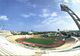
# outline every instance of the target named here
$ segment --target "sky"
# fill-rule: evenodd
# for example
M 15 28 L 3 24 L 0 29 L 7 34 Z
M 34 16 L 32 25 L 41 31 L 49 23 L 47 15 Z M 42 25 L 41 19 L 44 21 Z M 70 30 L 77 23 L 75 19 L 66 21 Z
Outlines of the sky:
M 78 30 L 78 29 L 72 18 L 68 15 L 68 13 L 61 11 L 60 5 L 61 3 L 65 4 L 70 8 L 79 16 L 80 15 L 79 11 L 80 13 L 80 5 L 79 7 L 80 3 L 80 0 L 0 0 L 0 29 L 3 30 L 18 31 L 32 31 L 30 30 L 37 31 L 57 31 L 57 29 L 64 30 Z

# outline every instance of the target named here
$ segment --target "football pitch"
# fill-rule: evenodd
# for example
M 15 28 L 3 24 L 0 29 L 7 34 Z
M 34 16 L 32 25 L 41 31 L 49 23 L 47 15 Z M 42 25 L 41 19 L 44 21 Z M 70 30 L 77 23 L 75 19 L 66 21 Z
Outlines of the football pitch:
M 54 43 L 55 41 L 50 39 L 46 39 L 40 38 L 31 38 L 27 39 L 27 38 L 23 40 L 26 42 L 28 42 L 40 44 L 44 44 L 49 45 Z

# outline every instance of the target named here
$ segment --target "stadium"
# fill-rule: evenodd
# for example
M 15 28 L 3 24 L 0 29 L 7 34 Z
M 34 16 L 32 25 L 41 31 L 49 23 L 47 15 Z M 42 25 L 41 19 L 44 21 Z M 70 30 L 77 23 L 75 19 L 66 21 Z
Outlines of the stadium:
M 0 35 L 0 39 L 1 41 L 0 42 L 3 44 L 1 44 L 3 47 L 5 51 L 6 50 L 7 51 L 6 54 L 4 54 L 5 52 L 4 50 L 4 53 L 3 52 L 2 50 L 1 52 L 3 53 L 1 55 L 16 55 L 14 54 L 19 55 L 30 55 L 28 56 L 32 55 L 36 55 L 34 56 L 39 55 L 44 55 L 42 54 L 46 55 L 48 55 L 44 53 L 46 52 L 47 53 L 58 52 L 59 52 L 59 53 L 63 51 L 63 52 L 74 48 L 77 46 L 79 46 L 80 41 L 78 41 L 80 40 L 75 37 L 72 37 L 65 40 L 62 39 L 61 41 L 59 38 L 59 41 L 55 41 L 54 39 L 48 39 L 47 37 L 47 39 L 39 37 L 38 35 L 38 37 L 34 37 L 34 35 L 14 35 L 9 32 L 10 33 L 6 32 L 9 34 L 4 34 L 4 37 L 1 37 Z M 37 41 L 34 41 L 35 40 Z
M 17 31 L 3 30 L 1 28 L 0 33 L 0 56 L 65 56 L 63 55 L 68 56 L 75 56 L 77 54 L 79 56 L 80 56 L 79 52 L 80 54 L 80 25 L 79 23 L 80 19 L 68 6 L 64 4 L 60 4 L 60 7 L 62 11 L 66 12 L 70 15 L 77 26 L 79 30 L 77 31 L 75 30 L 74 32 L 73 30 L 67 31 L 63 31 L 59 29 L 56 30 L 58 31 L 32 31 L 32 29 L 29 33 L 29 31 L 19 31 L 21 32 Z M 28 15 L 24 15 L 24 17 L 29 17 L 36 16 L 37 19 L 37 16 L 31 13 Z M 20 26 L 23 25 L 24 24 L 20 23 L 19 28 L 17 30 L 21 27 L 22 30 L 24 26 Z M 46 13 L 47 10 L 44 9 L 43 12 Z M 0 18 L 3 18 L 7 16 L 3 16 L 1 17 Z M 48 16 L 47 14 L 44 14 L 44 16 Z M 30 2 L 28 5 L 29 6 L 31 6 Z M 35 8 L 36 6 L 34 5 L 33 7 Z M 38 15 L 42 17 L 43 17 L 42 15 Z M 7 20 L 7 19 L 8 18 L 4 19 Z M 49 25 L 49 23 L 46 24 Z M 27 28 L 26 25 L 25 28 Z M 56 16 L 55 14 L 55 16 L 54 19 Z M 51 19 L 53 18 L 48 18 Z M 25 18 L 24 21 L 26 20 Z M 15 25 L 10 25 L 13 26 Z M 18 1 L 20 2 L 22 1 Z M 19 3 L 21 4 L 23 3 Z M 53 16 L 52 14 L 51 16 Z M 30 18 L 29 20 L 31 20 Z M 51 20 L 50 22 L 52 22 Z M 40 24 L 39 26 L 41 26 Z M 55 25 L 54 27 L 56 27 Z
M 77 38 L 73 36 L 69 38 L 68 37 L 65 41 L 63 36 L 61 39 L 60 36 L 56 37 L 55 35 L 54 39 L 52 36 L 47 36 L 51 38 L 40 37 L 43 36 L 42 33 L 40 32 L 42 34 L 38 34 L 37 36 L 33 34 L 32 35 L 26 34 L 28 35 L 20 35 L 22 34 L 18 35 L 15 35 L 10 32 L 11 31 L 7 31 L 3 30 L 5 31 L 0 31 L 3 33 L 0 33 L 1 37 L 0 35 L 0 49 L 1 47 L 0 51 L 0 55 L 4 56 L 5 55 L 15 55 L 13 56 L 20 55 L 25 55 L 32 56 L 30 55 L 40 56 L 44 55 L 42 56 L 46 55 L 45 56 L 47 55 L 48 56 L 48 54 L 53 55 L 55 54 L 56 53 L 54 52 L 59 53 L 55 55 L 59 56 L 57 55 L 61 53 L 65 53 L 66 54 L 65 50 L 66 51 L 67 51 L 75 48 L 80 45 L 80 43 L 79 45 L 80 41 L 79 38 Z M 71 52 L 73 51 L 70 52 L 72 53 L 75 51 Z M 71 55 L 73 54 L 68 54 Z M 78 51 L 77 53 L 79 53 Z M 54 37 L 54 34 L 53 35 Z M 74 54 L 75 56 L 75 53 Z

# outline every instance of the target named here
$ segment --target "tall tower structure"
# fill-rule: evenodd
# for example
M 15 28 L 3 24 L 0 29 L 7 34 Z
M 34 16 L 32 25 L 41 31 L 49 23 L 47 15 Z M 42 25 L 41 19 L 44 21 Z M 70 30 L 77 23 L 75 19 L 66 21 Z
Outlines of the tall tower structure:
M 67 6 L 63 4 L 60 4 L 61 10 L 67 12 L 72 18 L 78 27 L 80 31 L 80 26 L 79 21 L 80 23 L 80 18 Z

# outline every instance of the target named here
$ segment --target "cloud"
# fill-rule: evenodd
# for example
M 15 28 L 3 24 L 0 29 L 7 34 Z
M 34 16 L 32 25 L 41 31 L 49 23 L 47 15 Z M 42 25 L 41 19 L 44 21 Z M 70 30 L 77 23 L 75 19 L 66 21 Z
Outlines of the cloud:
M 50 16 L 51 15 L 47 13 L 44 13 L 39 15 L 41 17 L 42 17 L 46 18 Z
M 36 16 L 36 14 L 32 13 L 28 13 L 30 14 L 21 14 L 22 17 L 27 18 L 28 18 L 32 16 Z
M 57 13 L 56 12 L 52 12 L 51 15 L 52 17 L 57 16 Z
M 49 16 L 49 14 L 47 10 L 48 9 L 42 9 L 41 14 L 38 16 L 43 17 L 45 18 Z
M 52 30 L 56 31 L 59 27 L 60 30 L 78 30 L 77 26 L 76 25 L 72 19 L 68 19 L 72 17 L 66 16 L 62 17 L 64 16 L 56 16 L 58 17 L 53 18 L 55 17 L 49 18 L 48 18 L 41 22 L 43 23 L 37 25 L 36 24 L 34 28 L 37 30 L 44 31 L 54 31 Z M 66 20 L 67 20 L 67 21 L 66 22 Z
M 15 0 L 22 3 L 24 3 L 28 6 L 34 8 L 38 7 L 37 6 L 36 4 L 32 4 L 29 0 Z
M 32 7 L 35 8 L 38 6 L 35 4 L 33 4 Z
M 64 0 L 65 3 L 70 3 L 75 4 L 79 3 L 80 5 L 80 0 Z
M 36 14 L 34 13 L 29 13 L 30 16 L 36 16 Z
M 80 5 L 80 0 L 71 0 L 72 3 L 79 3 Z
M 25 18 L 27 18 L 31 16 L 27 14 L 26 14 L 22 14 L 21 16 Z
M 42 9 L 42 13 L 38 16 L 46 18 L 50 17 L 54 17 L 58 15 L 57 14 L 56 12 L 50 12 L 50 10 L 48 9 Z
M 8 17 L 4 15 L 2 16 L 0 16 L 0 20 L 6 20 L 4 21 L 8 20 Z
M 50 24 L 58 20 L 59 19 L 57 19 L 53 17 L 50 17 L 42 21 L 43 24 Z
M 42 10 L 43 13 L 48 13 L 49 11 L 49 10 L 45 8 L 43 9 Z
M 69 0 L 64 0 L 64 2 L 69 3 Z

